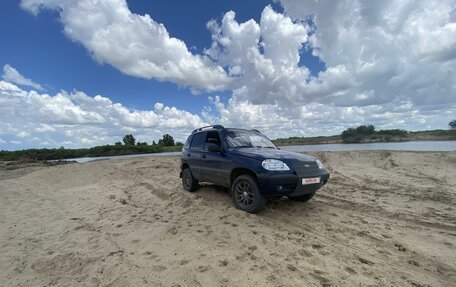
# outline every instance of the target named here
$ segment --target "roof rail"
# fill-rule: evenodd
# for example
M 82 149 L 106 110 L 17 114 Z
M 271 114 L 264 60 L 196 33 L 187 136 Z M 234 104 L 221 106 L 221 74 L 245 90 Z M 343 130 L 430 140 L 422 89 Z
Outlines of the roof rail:
M 255 131 L 260 133 L 261 132 L 257 129 L 252 129 L 252 131 Z
M 209 128 L 220 130 L 220 129 L 224 129 L 225 128 L 221 125 L 209 125 L 211 126 L 206 126 L 193 130 L 192 133 L 199 132 L 197 131 L 202 131 L 204 129 L 211 129 Z

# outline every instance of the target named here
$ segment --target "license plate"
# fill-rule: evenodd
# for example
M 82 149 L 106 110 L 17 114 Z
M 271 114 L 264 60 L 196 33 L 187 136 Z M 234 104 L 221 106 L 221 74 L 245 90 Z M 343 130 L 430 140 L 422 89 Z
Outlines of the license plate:
M 320 183 L 320 177 L 316 177 L 312 178 L 303 178 L 302 181 L 302 185 L 314 184 L 319 183 Z

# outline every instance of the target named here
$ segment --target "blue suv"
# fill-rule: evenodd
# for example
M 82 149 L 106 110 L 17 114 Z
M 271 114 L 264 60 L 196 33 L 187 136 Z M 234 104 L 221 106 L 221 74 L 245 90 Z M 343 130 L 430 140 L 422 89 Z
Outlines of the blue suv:
M 225 128 L 219 124 L 194 130 L 188 138 L 182 150 L 181 157 L 181 171 L 180 175 L 185 190 L 192 192 L 196 190 L 200 181 L 209 182 L 229 188 L 232 199 L 235 207 L 250 213 L 256 213 L 264 209 L 268 199 L 274 199 L 286 196 L 292 200 L 307 201 L 311 199 L 317 190 L 327 183 L 330 175 L 321 162 L 316 158 L 306 155 L 281 150 L 264 135 L 257 130 L 251 130 L 231 128 Z

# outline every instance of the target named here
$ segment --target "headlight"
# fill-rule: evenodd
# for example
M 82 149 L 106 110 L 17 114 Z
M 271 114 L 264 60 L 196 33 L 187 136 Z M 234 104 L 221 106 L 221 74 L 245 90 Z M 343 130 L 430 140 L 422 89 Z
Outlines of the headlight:
M 286 171 L 290 170 L 290 169 L 287 164 L 280 160 L 272 159 L 267 159 L 262 162 L 263 169 L 264 167 L 266 170 L 275 171 Z
M 317 159 L 316 162 L 320 170 L 321 169 L 325 169 L 325 168 L 321 161 Z

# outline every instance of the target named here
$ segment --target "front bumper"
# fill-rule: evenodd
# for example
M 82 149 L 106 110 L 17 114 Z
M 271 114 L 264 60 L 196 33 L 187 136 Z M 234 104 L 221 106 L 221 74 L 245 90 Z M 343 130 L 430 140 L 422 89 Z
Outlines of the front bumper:
M 309 174 L 299 174 L 295 171 L 279 172 L 265 172 L 257 175 L 259 187 L 262 193 L 267 196 L 299 196 L 315 192 L 328 182 L 330 175 L 328 171 L 324 169 Z M 302 178 L 311 178 L 313 177 L 320 177 L 320 183 L 304 185 L 302 185 Z

